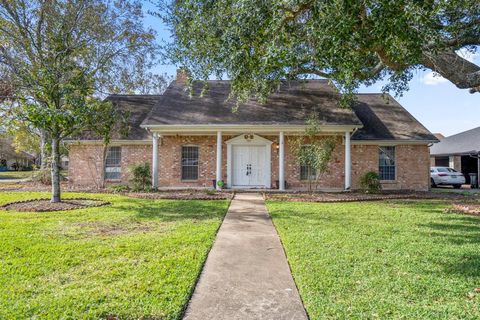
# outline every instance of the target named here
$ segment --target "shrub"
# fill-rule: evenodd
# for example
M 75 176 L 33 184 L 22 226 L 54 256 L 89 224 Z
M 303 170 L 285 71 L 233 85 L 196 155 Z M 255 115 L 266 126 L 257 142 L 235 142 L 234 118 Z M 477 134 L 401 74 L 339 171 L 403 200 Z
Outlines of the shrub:
M 142 163 L 132 166 L 131 169 L 132 177 L 131 181 L 133 185 L 133 190 L 136 191 L 148 191 L 150 190 L 151 182 L 151 177 L 150 164 L 148 163 Z
M 51 173 L 50 169 L 46 169 L 48 170 L 43 170 L 33 171 L 32 178 L 33 181 L 39 182 L 45 185 L 51 185 Z M 67 180 L 64 174 L 63 175 L 61 171 L 60 174 L 60 181 L 65 181 Z
M 372 172 L 368 172 L 360 178 L 360 185 L 362 189 L 366 192 L 371 193 L 375 193 L 380 191 L 381 189 L 380 177 L 379 177 L 378 173 L 371 171 Z
M 117 184 L 119 185 L 113 185 L 109 187 L 109 190 L 114 193 L 117 193 L 128 192 L 130 189 L 128 185 Z

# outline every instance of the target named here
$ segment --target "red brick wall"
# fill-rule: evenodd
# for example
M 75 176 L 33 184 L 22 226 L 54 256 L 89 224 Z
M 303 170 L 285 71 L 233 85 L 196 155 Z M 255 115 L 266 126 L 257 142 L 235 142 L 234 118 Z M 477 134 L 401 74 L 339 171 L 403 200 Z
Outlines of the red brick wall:
M 385 189 L 404 189 L 425 190 L 429 190 L 430 172 L 429 174 L 430 163 L 428 145 L 397 145 L 395 150 L 396 160 L 396 181 L 390 182 L 383 182 L 381 186 Z M 378 145 L 353 145 L 351 157 L 352 159 L 352 186 L 354 189 L 359 188 L 360 177 L 367 172 L 372 171 L 378 172 Z
M 336 146 L 333 152 L 331 161 L 330 161 L 327 172 L 320 177 L 318 187 L 321 188 L 343 188 L 344 184 L 344 149 L 341 136 L 336 136 Z M 300 165 L 294 153 L 292 145 L 295 137 L 286 137 L 285 174 L 288 186 L 295 188 L 308 188 L 308 181 L 300 181 Z M 278 157 L 274 160 L 275 166 L 275 171 L 278 177 Z
M 159 187 L 212 187 L 212 181 L 215 177 L 216 159 L 216 136 L 165 136 L 159 140 Z M 384 189 L 408 189 L 427 190 L 429 186 L 429 151 L 427 145 L 398 145 L 396 149 L 397 179 L 394 183 L 383 183 Z M 95 185 L 95 179 L 99 180 L 99 172 L 102 146 L 94 145 L 70 145 L 70 155 L 69 176 L 72 183 L 76 185 Z M 368 171 L 378 172 L 378 145 L 352 145 L 352 188 L 359 188 L 359 178 Z M 342 136 L 337 136 L 337 142 L 328 171 L 321 179 L 319 188 L 344 188 L 344 148 Z M 145 162 L 151 163 L 152 151 L 151 145 L 122 145 L 122 182 L 127 184 L 129 177 L 129 168 L 134 164 Z M 195 145 L 199 147 L 199 179 L 195 181 L 181 181 L 181 147 L 186 145 Z M 292 151 L 292 143 L 293 137 L 287 136 L 285 140 L 286 147 L 285 174 L 288 186 L 292 188 L 305 188 L 308 184 L 300 179 L 300 167 Z M 263 136 L 273 142 L 271 151 L 272 159 L 271 166 L 272 188 L 278 178 L 278 136 Z M 234 136 L 223 136 L 222 172 L 224 181 L 226 181 L 227 148 L 225 142 Z
M 70 145 L 69 152 L 69 183 L 76 185 L 81 185 L 96 186 L 99 182 L 101 175 L 102 165 L 103 146 L 99 145 L 75 145 Z M 130 175 L 129 170 L 132 165 L 147 162 L 151 164 L 152 150 L 151 145 L 122 145 L 121 148 L 122 155 L 121 162 L 122 178 L 121 182 L 128 182 Z

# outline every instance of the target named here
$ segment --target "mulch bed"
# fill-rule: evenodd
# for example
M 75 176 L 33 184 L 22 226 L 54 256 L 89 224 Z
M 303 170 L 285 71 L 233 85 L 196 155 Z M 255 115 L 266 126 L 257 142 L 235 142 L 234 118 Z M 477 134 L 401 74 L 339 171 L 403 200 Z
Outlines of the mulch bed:
M 60 211 L 80 209 L 103 206 L 110 203 L 105 201 L 94 199 L 82 199 L 78 198 L 76 199 L 65 199 L 58 203 L 51 203 L 49 199 L 38 199 L 22 201 L 14 202 L 1 206 L 0 205 L 0 209 L 24 212 L 45 212 Z
M 123 195 L 134 198 L 147 199 L 154 199 L 177 200 L 231 200 L 235 194 L 232 192 L 207 192 L 204 190 L 190 190 L 188 191 L 163 191 L 155 192 L 135 193 L 137 192 L 120 193 Z
M 106 193 L 117 194 L 134 198 L 149 199 L 194 200 L 229 200 L 233 198 L 234 192 L 230 191 L 225 191 L 219 192 L 211 190 L 200 189 L 176 190 L 162 190 L 155 192 L 114 192 L 108 188 L 102 189 L 98 189 L 94 187 L 88 187 L 82 186 L 78 187 L 72 186 L 67 183 L 62 183 L 61 188 L 63 192 L 76 192 L 99 193 L 105 194 Z M 16 185 L 9 185 L 9 188 L 2 189 L 0 184 L 0 192 L 5 191 L 40 191 L 49 192 L 52 188 L 48 185 L 44 185 L 37 182 L 29 182 Z
M 465 195 L 454 193 L 421 192 L 393 192 L 373 194 L 368 194 L 356 192 L 345 192 L 331 193 L 317 192 L 315 193 L 265 193 L 264 196 L 266 200 L 284 201 L 309 202 L 325 202 L 329 203 L 334 202 L 344 202 L 367 201 L 377 201 L 395 199 L 431 199 L 448 200 L 469 199 Z

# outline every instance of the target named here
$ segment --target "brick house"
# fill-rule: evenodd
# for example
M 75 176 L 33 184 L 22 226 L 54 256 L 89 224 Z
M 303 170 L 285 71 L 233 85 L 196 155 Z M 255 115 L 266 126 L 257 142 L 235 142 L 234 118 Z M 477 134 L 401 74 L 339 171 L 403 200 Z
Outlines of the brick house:
M 70 182 L 75 185 L 93 185 L 99 181 L 101 170 L 105 170 L 106 178 L 111 182 L 127 183 L 129 178 L 129 167 L 135 163 L 148 162 L 152 169 L 152 186 L 160 188 L 214 187 L 214 181 L 223 180 L 227 188 L 259 188 L 300 189 L 306 186 L 306 169 L 301 166 L 292 151 L 292 140 L 306 129 L 305 121 L 313 112 L 317 113 L 322 133 L 317 137 L 334 136 L 336 143 L 329 169 L 320 179 L 320 189 L 345 190 L 359 188 L 359 178 L 370 170 L 380 173 L 384 189 L 404 189 L 427 190 L 429 186 L 429 152 L 428 145 L 438 140 L 392 97 L 379 94 L 359 94 L 352 108 L 339 107 L 340 93 L 326 80 L 313 80 L 284 83 L 263 103 L 253 100 L 239 105 L 236 111 L 235 101 L 229 100 L 230 81 L 207 81 L 208 89 L 202 95 L 203 83 L 194 83 L 191 91 L 186 87 L 184 74 L 179 73 L 163 95 L 154 96 L 136 95 L 113 95 L 108 98 L 119 108 L 126 110 L 130 113 L 130 131 L 127 137 L 116 136 L 109 149 L 106 168 L 101 168 L 101 142 L 85 133 L 75 141 L 70 141 L 70 156 L 69 172 Z

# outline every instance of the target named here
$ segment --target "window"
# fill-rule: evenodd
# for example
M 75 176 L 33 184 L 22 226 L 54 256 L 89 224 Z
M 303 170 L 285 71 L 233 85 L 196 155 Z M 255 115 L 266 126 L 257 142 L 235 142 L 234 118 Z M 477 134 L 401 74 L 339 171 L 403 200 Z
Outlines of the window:
M 315 156 L 313 152 L 309 152 L 311 151 L 310 145 L 306 145 L 302 147 L 300 156 L 303 160 L 300 165 L 300 180 L 315 180 L 316 178 L 316 169 L 310 165 L 309 165 Z
M 121 179 L 121 147 L 110 147 L 107 151 L 105 170 L 105 179 L 110 180 L 116 180 Z
M 182 180 L 198 180 L 198 166 L 199 162 L 198 160 L 199 156 L 198 147 L 196 146 L 182 146 L 182 161 L 181 159 L 182 166 Z
M 305 165 L 301 165 L 300 168 L 300 180 L 315 180 L 316 178 L 316 169 L 311 167 L 312 166 Z
M 379 148 L 379 172 L 380 180 L 396 180 L 395 152 L 395 146 L 384 146 Z

